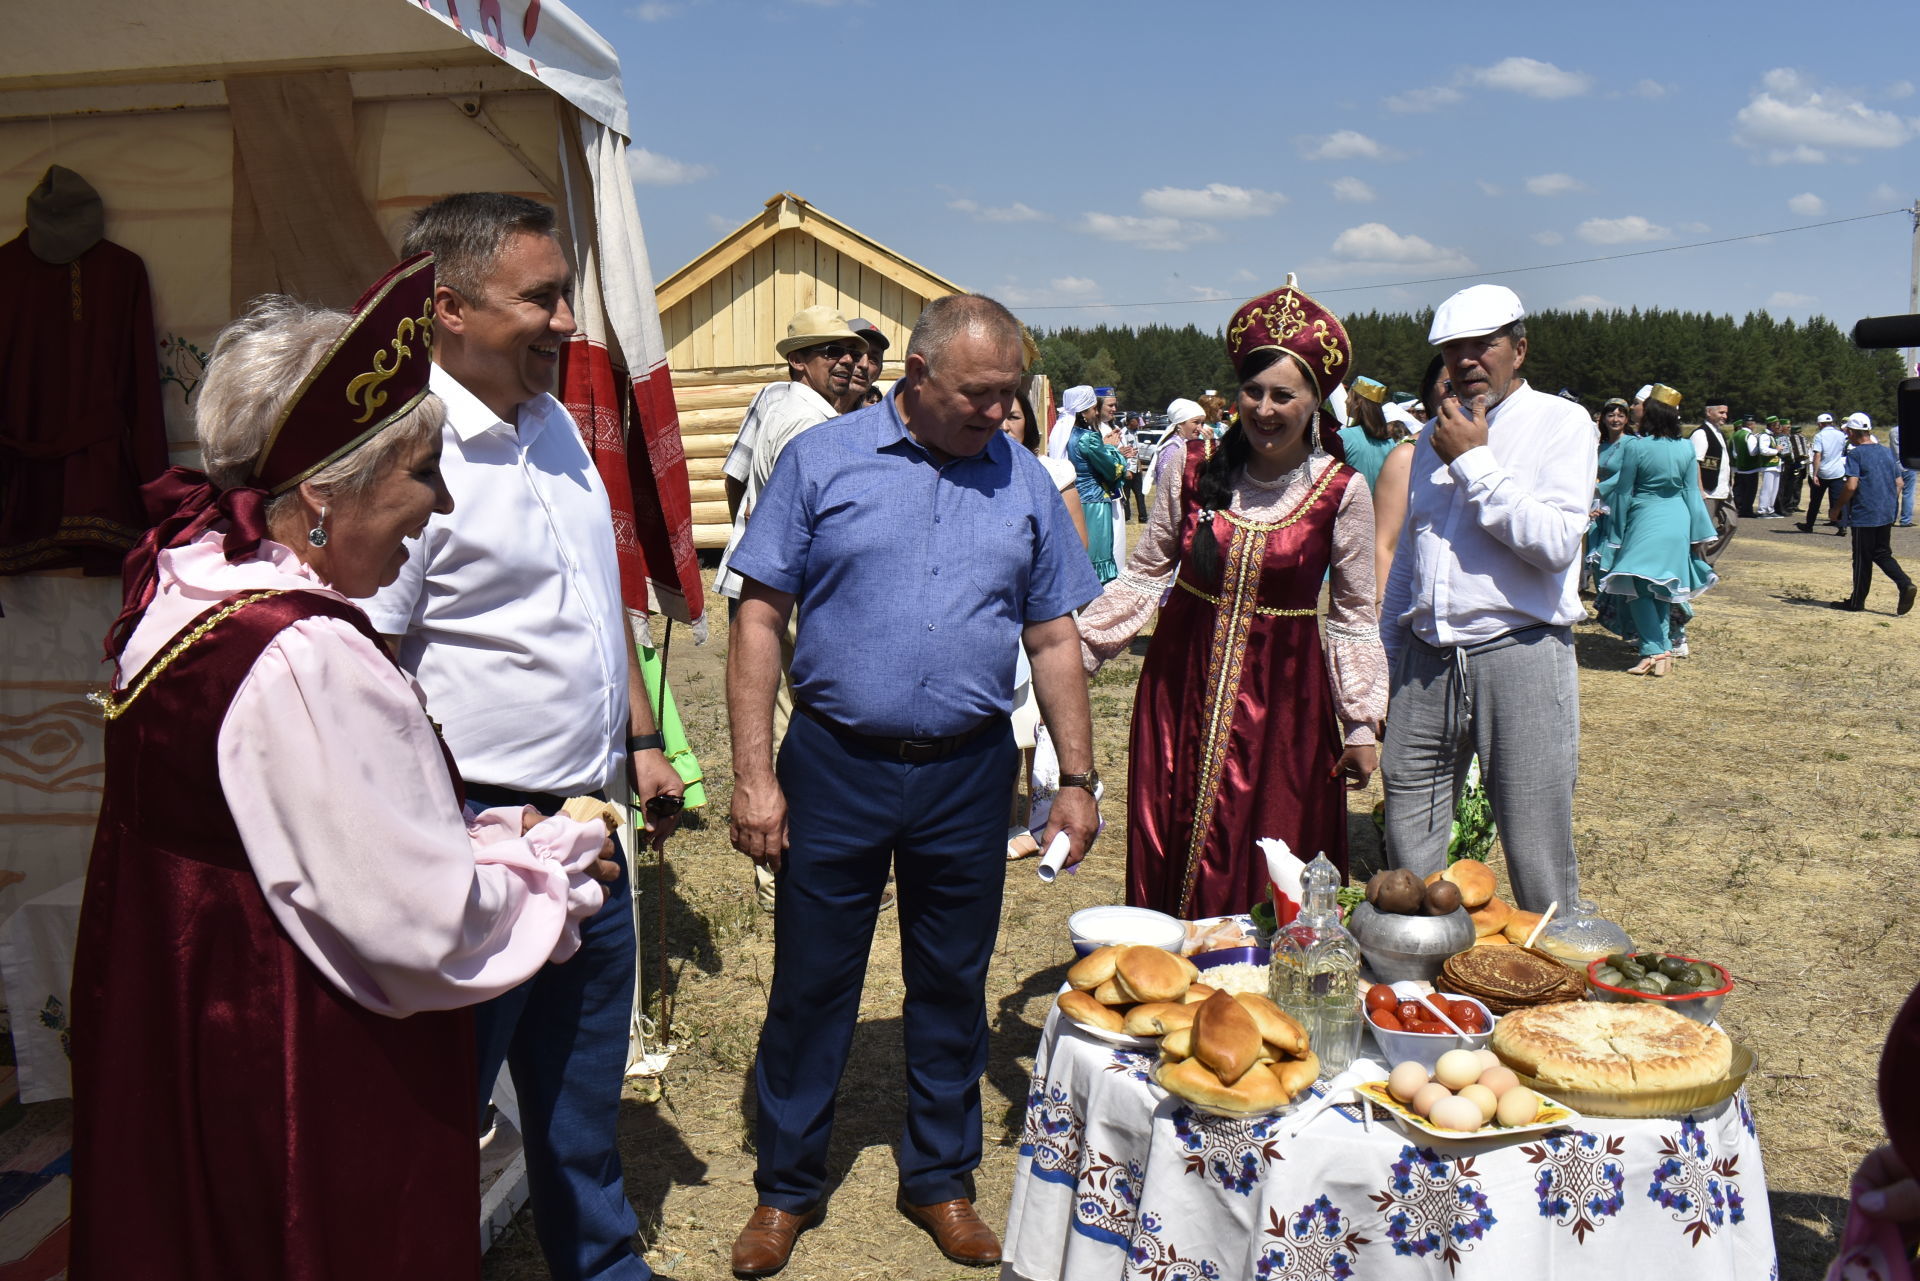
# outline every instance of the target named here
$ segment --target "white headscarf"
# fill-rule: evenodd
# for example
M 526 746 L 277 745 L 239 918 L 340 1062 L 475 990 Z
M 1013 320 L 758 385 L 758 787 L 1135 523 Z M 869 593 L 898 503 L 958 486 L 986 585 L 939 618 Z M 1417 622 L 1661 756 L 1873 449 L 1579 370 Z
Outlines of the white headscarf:
M 1166 411 L 1170 428 L 1174 428 L 1193 419 L 1205 417 L 1205 411 L 1197 402 L 1184 398 L 1177 398 L 1169 403 Z
M 1049 435 L 1048 453 L 1050 457 L 1065 458 L 1067 439 L 1080 413 L 1092 407 L 1097 402 L 1091 385 L 1077 385 L 1067 389 L 1063 394 L 1061 408 Z

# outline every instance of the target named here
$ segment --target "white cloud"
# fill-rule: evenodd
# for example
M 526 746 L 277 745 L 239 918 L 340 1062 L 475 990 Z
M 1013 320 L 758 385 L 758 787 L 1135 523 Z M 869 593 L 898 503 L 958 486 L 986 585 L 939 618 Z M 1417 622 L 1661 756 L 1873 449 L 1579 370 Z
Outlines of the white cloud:
M 1097 295 L 1100 291 L 1100 287 L 1093 279 L 1068 275 L 1053 279 L 1049 282 L 1052 289 L 1063 296 L 1082 298 Z
M 1657 225 L 1639 214 L 1613 219 L 1594 218 L 1581 223 L 1576 232 L 1582 239 L 1597 245 L 1618 245 L 1650 242 L 1670 238 L 1670 229 Z
M 667 2 L 667 0 L 646 0 L 626 10 L 628 15 L 642 22 L 658 22 L 674 16 L 681 8 L 680 4 Z
M 1464 96 L 1457 88 L 1443 85 L 1409 90 L 1385 98 L 1385 104 L 1390 111 L 1406 114 L 1431 112 L 1460 102 Z
M 1258 275 L 1247 268 L 1243 267 L 1236 270 L 1233 279 L 1238 283 L 1255 282 L 1261 279 Z
M 1210 225 L 1161 216 L 1146 217 L 1087 212 L 1074 229 L 1107 240 L 1157 251 L 1183 251 L 1192 244 L 1220 239 L 1218 230 Z
M 1528 178 L 1525 182 L 1526 190 L 1535 196 L 1550 197 L 1586 190 L 1586 185 L 1578 180 L 1564 173 L 1551 173 Z
M 684 162 L 643 148 L 631 148 L 628 153 L 629 167 L 634 183 L 644 186 L 678 186 L 700 181 L 710 176 L 714 170 L 708 165 Z
M 1165 187 L 1150 189 L 1141 195 L 1141 205 L 1151 212 L 1176 218 L 1233 220 L 1270 216 L 1289 200 L 1280 193 L 1213 183 L 1202 188 L 1192 189 Z
M 1048 305 L 1096 300 L 1102 292 L 1101 286 L 1090 278 L 1068 275 L 1051 279 L 1044 288 L 1027 288 L 1011 281 L 992 291 L 992 296 L 1009 307 Z
M 1355 177 L 1343 177 L 1333 180 L 1330 185 L 1337 201 L 1348 203 L 1370 203 L 1376 199 L 1376 193 L 1370 185 Z
M 1372 222 L 1350 228 L 1340 234 L 1332 244 L 1332 254 L 1344 264 L 1355 269 L 1392 271 L 1408 268 L 1441 272 L 1469 271 L 1473 263 L 1458 250 L 1439 247 L 1417 235 L 1401 235 L 1382 223 Z
M 1603 312 L 1617 309 L 1617 304 L 1601 296 L 1592 294 L 1582 294 L 1567 300 L 1560 305 L 1560 310 L 1571 311 L 1588 311 Z
M 1530 58 L 1508 57 L 1490 67 L 1469 72 L 1469 79 L 1485 87 L 1513 92 L 1536 98 L 1557 99 L 1583 95 L 1591 89 L 1594 80 L 1588 74 L 1563 70 L 1554 64 Z
M 1561 244 L 1565 237 L 1559 232 L 1548 230 L 1532 233 L 1531 239 L 1538 244 L 1545 246 L 1552 246 Z
M 1889 184 L 1883 182 L 1874 188 L 1868 195 L 1868 200 L 1877 205 L 1891 205 L 1905 203 L 1905 198 Z
M 1712 227 L 1702 222 L 1692 221 L 1678 223 L 1676 229 L 1682 233 L 1692 235 L 1701 235 L 1710 231 Z
M 1351 130 L 1340 130 L 1325 136 L 1303 136 L 1296 140 L 1306 158 L 1316 160 L 1363 159 L 1389 160 L 1398 158 L 1397 154 L 1364 134 Z
M 1776 291 L 1769 296 L 1765 304 L 1768 309 L 1793 309 L 1807 306 L 1817 301 L 1815 296 L 1788 291 Z
M 987 223 L 1015 223 L 1047 221 L 1049 216 L 1020 202 L 1001 207 L 983 206 L 970 199 L 956 199 L 948 203 L 949 208 L 967 214 L 976 221 Z
M 1498 197 L 1504 195 L 1504 188 L 1485 179 L 1476 179 L 1476 184 L 1483 194 L 1489 197 Z
M 1656 81 L 1649 79 L 1641 79 L 1634 84 L 1629 91 L 1634 96 L 1646 99 L 1655 99 L 1663 97 L 1669 92 L 1668 87 Z
M 1901 80 L 1889 86 L 1884 96 L 1895 101 L 1913 96 L 1916 90 L 1913 82 L 1909 80 Z
M 1920 133 L 1920 120 L 1906 120 L 1891 111 L 1871 109 L 1846 90 L 1818 89 L 1807 77 L 1790 68 L 1775 68 L 1764 75 L 1763 86 L 1735 116 L 1734 140 L 1758 152 L 1767 163 L 1825 163 L 1831 152 L 1897 148 Z
M 717 213 L 708 213 L 705 217 L 706 224 L 711 230 L 722 233 L 731 233 L 739 224 L 741 220 Z
M 1786 202 L 1789 211 L 1797 215 L 1809 217 L 1820 215 L 1826 211 L 1825 201 L 1815 193 L 1807 192 L 1792 197 Z
M 1223 301 L 1232 296 L 1226 291 L 1217 287 L 1184 285 L 1179 287 L 1184 289 L 1196 299 L 1211 301 Z

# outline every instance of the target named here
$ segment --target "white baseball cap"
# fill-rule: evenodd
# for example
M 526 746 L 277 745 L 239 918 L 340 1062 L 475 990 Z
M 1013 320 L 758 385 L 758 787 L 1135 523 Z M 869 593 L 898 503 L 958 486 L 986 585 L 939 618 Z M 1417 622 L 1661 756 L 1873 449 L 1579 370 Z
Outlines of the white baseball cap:
M 1846 431 L 1872 432 L 1873 426 L 1870 417 L 1863 412 L 1857 412 L 1850 415 L 1845 422 Z
M 1820 413 L 1815 420 L 1816 424 L 1831 424 L 1835 421 L 1833 417 L 1830 413 Z
M 1455 339 L 1488 335 L 1526 316 L 1526 311 L 1518 295 L 1504 285 L 1480 284 L 1461 290 L 1440 304 L 1435 313 L 1429 333 L 1429 344 L 1437 346 Z

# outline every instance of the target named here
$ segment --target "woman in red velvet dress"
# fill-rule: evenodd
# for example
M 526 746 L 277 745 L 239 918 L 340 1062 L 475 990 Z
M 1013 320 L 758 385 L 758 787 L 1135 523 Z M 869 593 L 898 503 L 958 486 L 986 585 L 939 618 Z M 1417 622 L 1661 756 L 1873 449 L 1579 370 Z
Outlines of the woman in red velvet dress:
M 175 468 L 145 490 L 159 523 L 126 560 L 127 601 L 108 641 L 118 674 L 106 695 L 106 792 L 89 866 L 72 986 L 74 1121 L 71 1276 L 74 1281 L 470 1281 L 480 1273 L 473 1004 L 507 990 L 579 946 L 577 922 L 603 903 L 605 827 L 504 808 L 463 816 L 455 775 L 411 681 L 394 665 L 355 599 L 393 580 L 408 555 L 401 540 L 452 503 L 437 470 L 444 409 L 427 388 L 432 259 L 424 254 L 396 268 L 349 315 L 263 298 L 220 336 L 199 398 L 197 430 L 209 477 Z
M 1351 367 L 1351 346 L 1337 318 L 1290 285 L 1244 304 L 1227 328 L 1228 353 L 1240 378 L 1237 421 L 1211 456 L 1190 445 L 1184 464 L 1156 494 L 1147 527 L 1122 574 L 1079 619 L 1089 672 L 1124 648 L 1150 617 L 1170 578 L 1175 589 L 1159 616 L 1139 684 L 1131 733 L 1128 791 L 1128 902 L 1188 919 L 1245 911 L 1266 893 L 1266 869 L 1255 840 L 1278 836 L 1305 860 L 1322 851 L 1346 870 L 1346 789 L 1364 786 L 1377 764 L 1376 736 L 1386 705 L 1385 660 L 1376 627 L 1373 512 L 1367 486 L 1340 459 L 1332 425 L 1320 423 L 1320 404 Z M 1324 640 L 1316 614 L 1322 586 L 1331 581 Z

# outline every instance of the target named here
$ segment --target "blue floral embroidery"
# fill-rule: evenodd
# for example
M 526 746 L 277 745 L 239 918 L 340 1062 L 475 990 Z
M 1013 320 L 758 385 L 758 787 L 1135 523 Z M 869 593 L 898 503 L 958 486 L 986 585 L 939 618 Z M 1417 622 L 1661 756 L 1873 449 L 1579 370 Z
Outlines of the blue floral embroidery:
M 1462 1257 L 1498 1223 L 1480 1186 L 1472 1155 L 1443 1159 L 1430 1149 L 1406 1145 L 1391 1168 L 1387 1189 L 1369 1197 L 1380 1209 L 1387 1225 L 1387 1236 L 1397 1255 L 1423 1258 L 1433 1254 L 1455 1271 Z
M 1624 1208 L 1624 1140 L 1617 1136 L 1604 1139 L 1581 1131 L 1557 1130 L 1546 1136 L 1539 1144 L 1524 1146 L 1521 1150 L 1539 1169 L 1534 1182 L 1540 1215 L 1568 1227 L 1579 1242 Z
M 1738 1175 L 1738 1157 L 1711 1159 L 1705 1131 L 1690 1116 L 1682 1121 L 1677 1135 L 1663 1136 L 1659 1161 L 1646 1191 L 1650 1200 L 1670 1211 L 1695 1246 L 1718 1230 L 1745 1222 L 1744 1198 L 1734 1180 Z
M 1323 1195 L 1285 1219 L 1269 1208 L 1266 1236 L 1277 1239 L 1266 1242 L 1254 1272 L 1255 1281 L 1347 1281 L 1355 1275 L 1354 1261 L 1360 1247 L 1370 1243 L 1351 1229 L 1350 1221 Z

